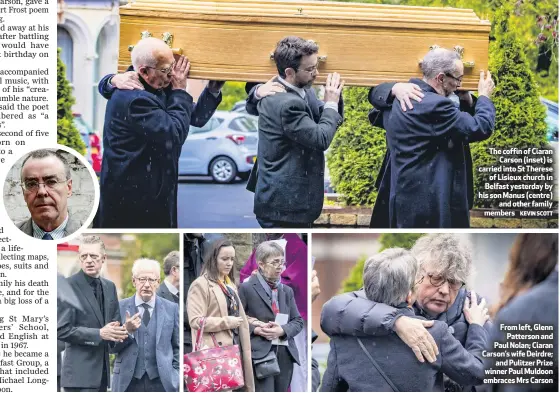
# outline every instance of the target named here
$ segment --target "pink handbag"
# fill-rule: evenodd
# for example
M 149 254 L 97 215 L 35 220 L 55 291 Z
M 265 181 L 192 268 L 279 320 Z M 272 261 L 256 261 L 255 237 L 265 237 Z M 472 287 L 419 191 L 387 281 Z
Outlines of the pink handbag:
M 214 348 L 200 349 L 202 342 L 203 332 L 206 318 L 202 318 L 200 328 L 197 332 L 195 347 L 193 352 L 184 355 L 184 379 L 187 391 L 192 392 L 216 392 L 239 389 L 245 385 L 243 370 L 239 347 L 238 345 L 224 346 L 219 346 L 215 338 L 214 333 L 210 333 L 214 344 Z

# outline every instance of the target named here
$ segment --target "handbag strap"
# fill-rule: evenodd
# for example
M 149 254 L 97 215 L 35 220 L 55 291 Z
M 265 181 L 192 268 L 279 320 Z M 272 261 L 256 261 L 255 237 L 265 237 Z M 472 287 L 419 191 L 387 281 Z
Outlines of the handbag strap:
M 360 339 L 361 338 L 357 338 L 357 340 L 361 348 L 377 370 L 388 384 L 389 384 L 393 391 L 398 392 L 398 388 L 394 385 L 390 378 L 386 375 L 379 365 L 373 358 L 367 350 L 364 345 Z
M 197 333 L 195 347 L 194 352 L 199 351 L 201 347 L 204 328 L 206 321 L 206 317 L 202 317 L 200 320 L 200 329 L 197 330 Z M 219 345 L 215 337 L 215 333 L 210 333 L 210 335 L 213 341 L 215 347 L 219 347 Z

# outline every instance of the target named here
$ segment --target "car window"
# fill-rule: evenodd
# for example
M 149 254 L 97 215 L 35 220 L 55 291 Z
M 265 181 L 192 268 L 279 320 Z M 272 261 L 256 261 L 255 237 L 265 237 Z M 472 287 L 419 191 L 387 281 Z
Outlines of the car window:
M 253 118 L 249 117 L 238 117 L 231 122 L 229 127 L 234 130 L 244 132 L 257 132 L 258 130 L 257 120 Z
M 223 119 L 211 118 L 204 126 L 200 127 L 191 126 L 189 132 L 190 134 L 203 133 L 211 131 L 218 127 L 223 121 Z

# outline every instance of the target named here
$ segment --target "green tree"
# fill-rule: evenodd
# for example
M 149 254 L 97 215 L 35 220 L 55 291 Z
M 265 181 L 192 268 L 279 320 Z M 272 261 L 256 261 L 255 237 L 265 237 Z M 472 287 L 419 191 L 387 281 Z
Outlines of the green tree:
M 546 137 L 545 109 L 539 100 L 539 92 L 521 42 L 515 32 L 510 29 L 513 6 L 506 1 L 495 15 L 494 35 L 495 41 L 491 43 L 489 67 L 496 84 L 492 99 L 496 109 L 496 119 L 495 130 L 492 136 L 485 141 L 477 143 L 471 145 L 475 168 L 494 165 L 498 165 L 498 156 L 489 154 L 488 148 L 514 148 L 545 147 Z M 490 173 L 482 173 L 475 171 L 474 183 L 475 187 L 475 205 L 481 207 L 497 207 L 497 200 L 479 199 L 477 191 L 484 190 L 484 183 L 489 182 Z
M 363 88 L 354 87 L 345 89 L 343 93 L 345 108 L 345 121 L 340 127 L 332 143 L 327 156 L 327 161 L 332 181 L 338 192 L 344 195 L 345 202 L 350 205 L 373 205 L 378 192 L 374 188 L 375 180 L 380 168 L 386 150 L 385 133 L 383 129 L 372 127 L 368 119 L 368 113 L 371 107 L 368 101 L 368 88 Z
M 245 91 L 245 82 L 233 82 L 227 81 L 222 89 L 222 101 L 217 109 L 222 110 L 230 111 L 235 103 L 242 100 L 246 99 L 247 95 Z
M 408 249 L 412 247 L 418 238 L 420 238 L 424 234 L 413 233 L 415 234 L 407 233 L 385 233 L 380 236 L 381 247 L 379 251 L 380 252 L 386 249 L 398 247 Z M 363 285 L 363 270 L 365 261 L 368 256 L 364 256 L 359 259 L 347 278 L 343 283 L 342 288 L 342 292 L 348 292 L 360 289 Z
M 147 258 L 157 260 L 162 265 L 161 278 L 162 281 L 164 277 L 163 272 L 163 259 L 170 251 L 179 250 L 179 234 L 135 234 L 133 240 L 122 243 L 123 250 L 126 254 L 126 259 L 124 260 L 122 269 L 123 275 L 122 279 L 123 287 L 123 298 L 132 296 L 135 292 L 131 279 L 131 271 L 134 261 L 140 258 Z
M 57 143 L 74 149 L 83 155 L 86 153 L 86 147 L 78 131 L 73 123 L 73 119 L 72 106 L 75 102 L 70 84 L 66 78 L 65 66 L 60 57 L 61 48 L 58 48 L 57 61 Z

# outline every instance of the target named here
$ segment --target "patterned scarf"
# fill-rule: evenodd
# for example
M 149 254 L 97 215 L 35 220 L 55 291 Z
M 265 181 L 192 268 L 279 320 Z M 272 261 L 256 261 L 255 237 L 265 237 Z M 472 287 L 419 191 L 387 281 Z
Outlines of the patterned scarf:
M 230 301 L 227 302 L 229 307 L 228 311 L 228 315 L 239 317 L 239 307 L 236 298 L 234 289 L 232 288 L 234 284 L 233 284 L 228 276 L 226 276 L 225 283 L 218 279 L 218 284 L 220 288 L 226 297 Z
M 271 297 L 271 305 L 274 315 L 276 315 L 279 313 L 278 292 L 278 288 L 280 284 L 281 278 L 275 281 L 272 281 L 268 279 L 262 274 L 262 270 L 259 268 L 257 272 L 257 276 L 261 285 L 265 290 Z

